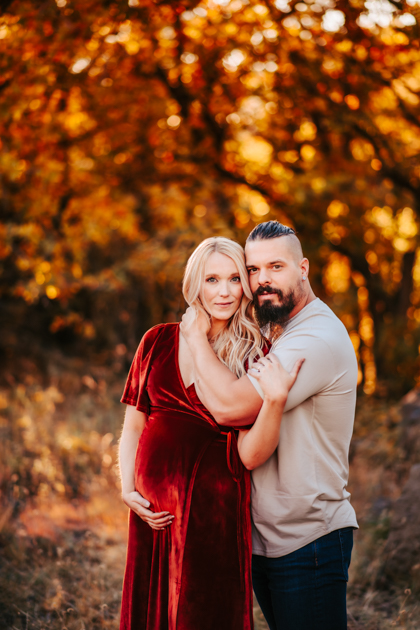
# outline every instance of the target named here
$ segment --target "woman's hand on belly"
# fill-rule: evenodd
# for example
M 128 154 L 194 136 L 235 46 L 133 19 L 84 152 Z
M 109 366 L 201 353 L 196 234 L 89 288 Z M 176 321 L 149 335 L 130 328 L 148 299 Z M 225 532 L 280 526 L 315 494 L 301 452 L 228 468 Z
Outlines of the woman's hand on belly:
M 156 513 L 145 507 L 151 505 L 138 491 L 133 491 L 124 494 L 124 492 L 122 497 L 125 504 L 133 511 L 154 530 L 162 530 L 171 524 L 174 518 L 175 517 L 168 512 L 162 512 Z

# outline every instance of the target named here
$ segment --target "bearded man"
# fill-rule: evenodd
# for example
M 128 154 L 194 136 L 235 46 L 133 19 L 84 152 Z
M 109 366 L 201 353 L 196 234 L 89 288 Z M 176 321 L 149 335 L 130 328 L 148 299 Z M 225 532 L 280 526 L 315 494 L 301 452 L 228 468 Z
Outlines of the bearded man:
M 348 450 L 353 429 L 357 379 L 357 360 L 345 327 L 325 303 L 315 296 L 309 282 L 309 260 L 303 256 L 301 245 L 294 231 L 274 220 L 256 226 L 247 239 L 245 252 L 255 316 L 263 332 L 272 342 L 270 354 L 252 366 L 247 375 L 238 379 L 217 359 L 208 342 L 205 329 L 187 313 L 181 327 L 193 357 L 196 376 L 196 388 L 202 401 L 220 423 L 233 417 L 245 425 L 255 418 L 262 404 L 263 392 L 254 376 L 270 362 L 278 360 L 290 372 L 298 359 L 305 359 L 298 378 L 289 393 L 283 415 L 277 449 L 264 463 L 246 465 L 252 470 L 253 569 L 254 591 L 271 630 L 343 630 L 347 628 L 346 590 L 353 540 L 353 529 L 359 527 L 346 488 L 348 480 Z

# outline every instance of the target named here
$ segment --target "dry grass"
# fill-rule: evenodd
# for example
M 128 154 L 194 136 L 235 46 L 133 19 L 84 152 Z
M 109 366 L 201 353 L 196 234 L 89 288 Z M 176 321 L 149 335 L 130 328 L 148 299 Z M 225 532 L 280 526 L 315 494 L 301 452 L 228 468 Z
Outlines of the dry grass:
M 75 370 L 60 370 L 50 387 L 42 388 L 32 378 L 10 391 L 0 391 L 0 629 L 5 630 L 94 630 L 101 628 L 117 630 L 126 549 L 126 510 L 120 501 L 116 463 L 116 449 L 123 411 L 118 401 L 123 382 L 110 372 L 85 373 L 82 365 Z M 386 404 L 360 409 L 352 456 L 351 489 L 362 529 L 356 535 L 349 589 L 349 629 L 386 630 L 397 627 L 412 630 L 420 628 L 420 610 L 415 598 L 402 586 L 390 585 L 387 592 L 379 591 L 375 586 L 389 524 L 389 502 L 398 495 L 407 470 L 397 444 L 399 417 L 397 408 L 390 411 Z M 256 603 L 254 613 L 256 630 L 267 630 L 267 626 Z

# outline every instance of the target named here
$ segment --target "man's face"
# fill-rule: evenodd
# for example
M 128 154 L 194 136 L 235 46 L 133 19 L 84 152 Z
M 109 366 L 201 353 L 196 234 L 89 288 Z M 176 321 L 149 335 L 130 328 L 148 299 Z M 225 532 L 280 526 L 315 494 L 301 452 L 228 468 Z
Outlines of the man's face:
M 294 310 L 305 295 L 303 276 L 307 276 L 308 268 L 308 260 L 301 257 L 301 251 L 297 240 L 287 235 L 272 239 L 252 241 L 246 244 L 245 252 L 251 290 L 254 296 L 254 304 L 256 317 L 261 327 L 269 323 L 282 325 L 294 314 Z

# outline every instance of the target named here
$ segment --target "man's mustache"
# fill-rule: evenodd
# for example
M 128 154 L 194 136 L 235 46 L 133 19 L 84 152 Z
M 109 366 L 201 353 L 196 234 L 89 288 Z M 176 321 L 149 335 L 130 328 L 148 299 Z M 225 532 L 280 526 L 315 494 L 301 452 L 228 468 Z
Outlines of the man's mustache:
M 254 298 L 265 294 L 273 294 L 278 295 L 282 300 L 283 296 L 283 292 L 279 289 L 273 288 L 269 286 L 260 286 L 253 294 Z

